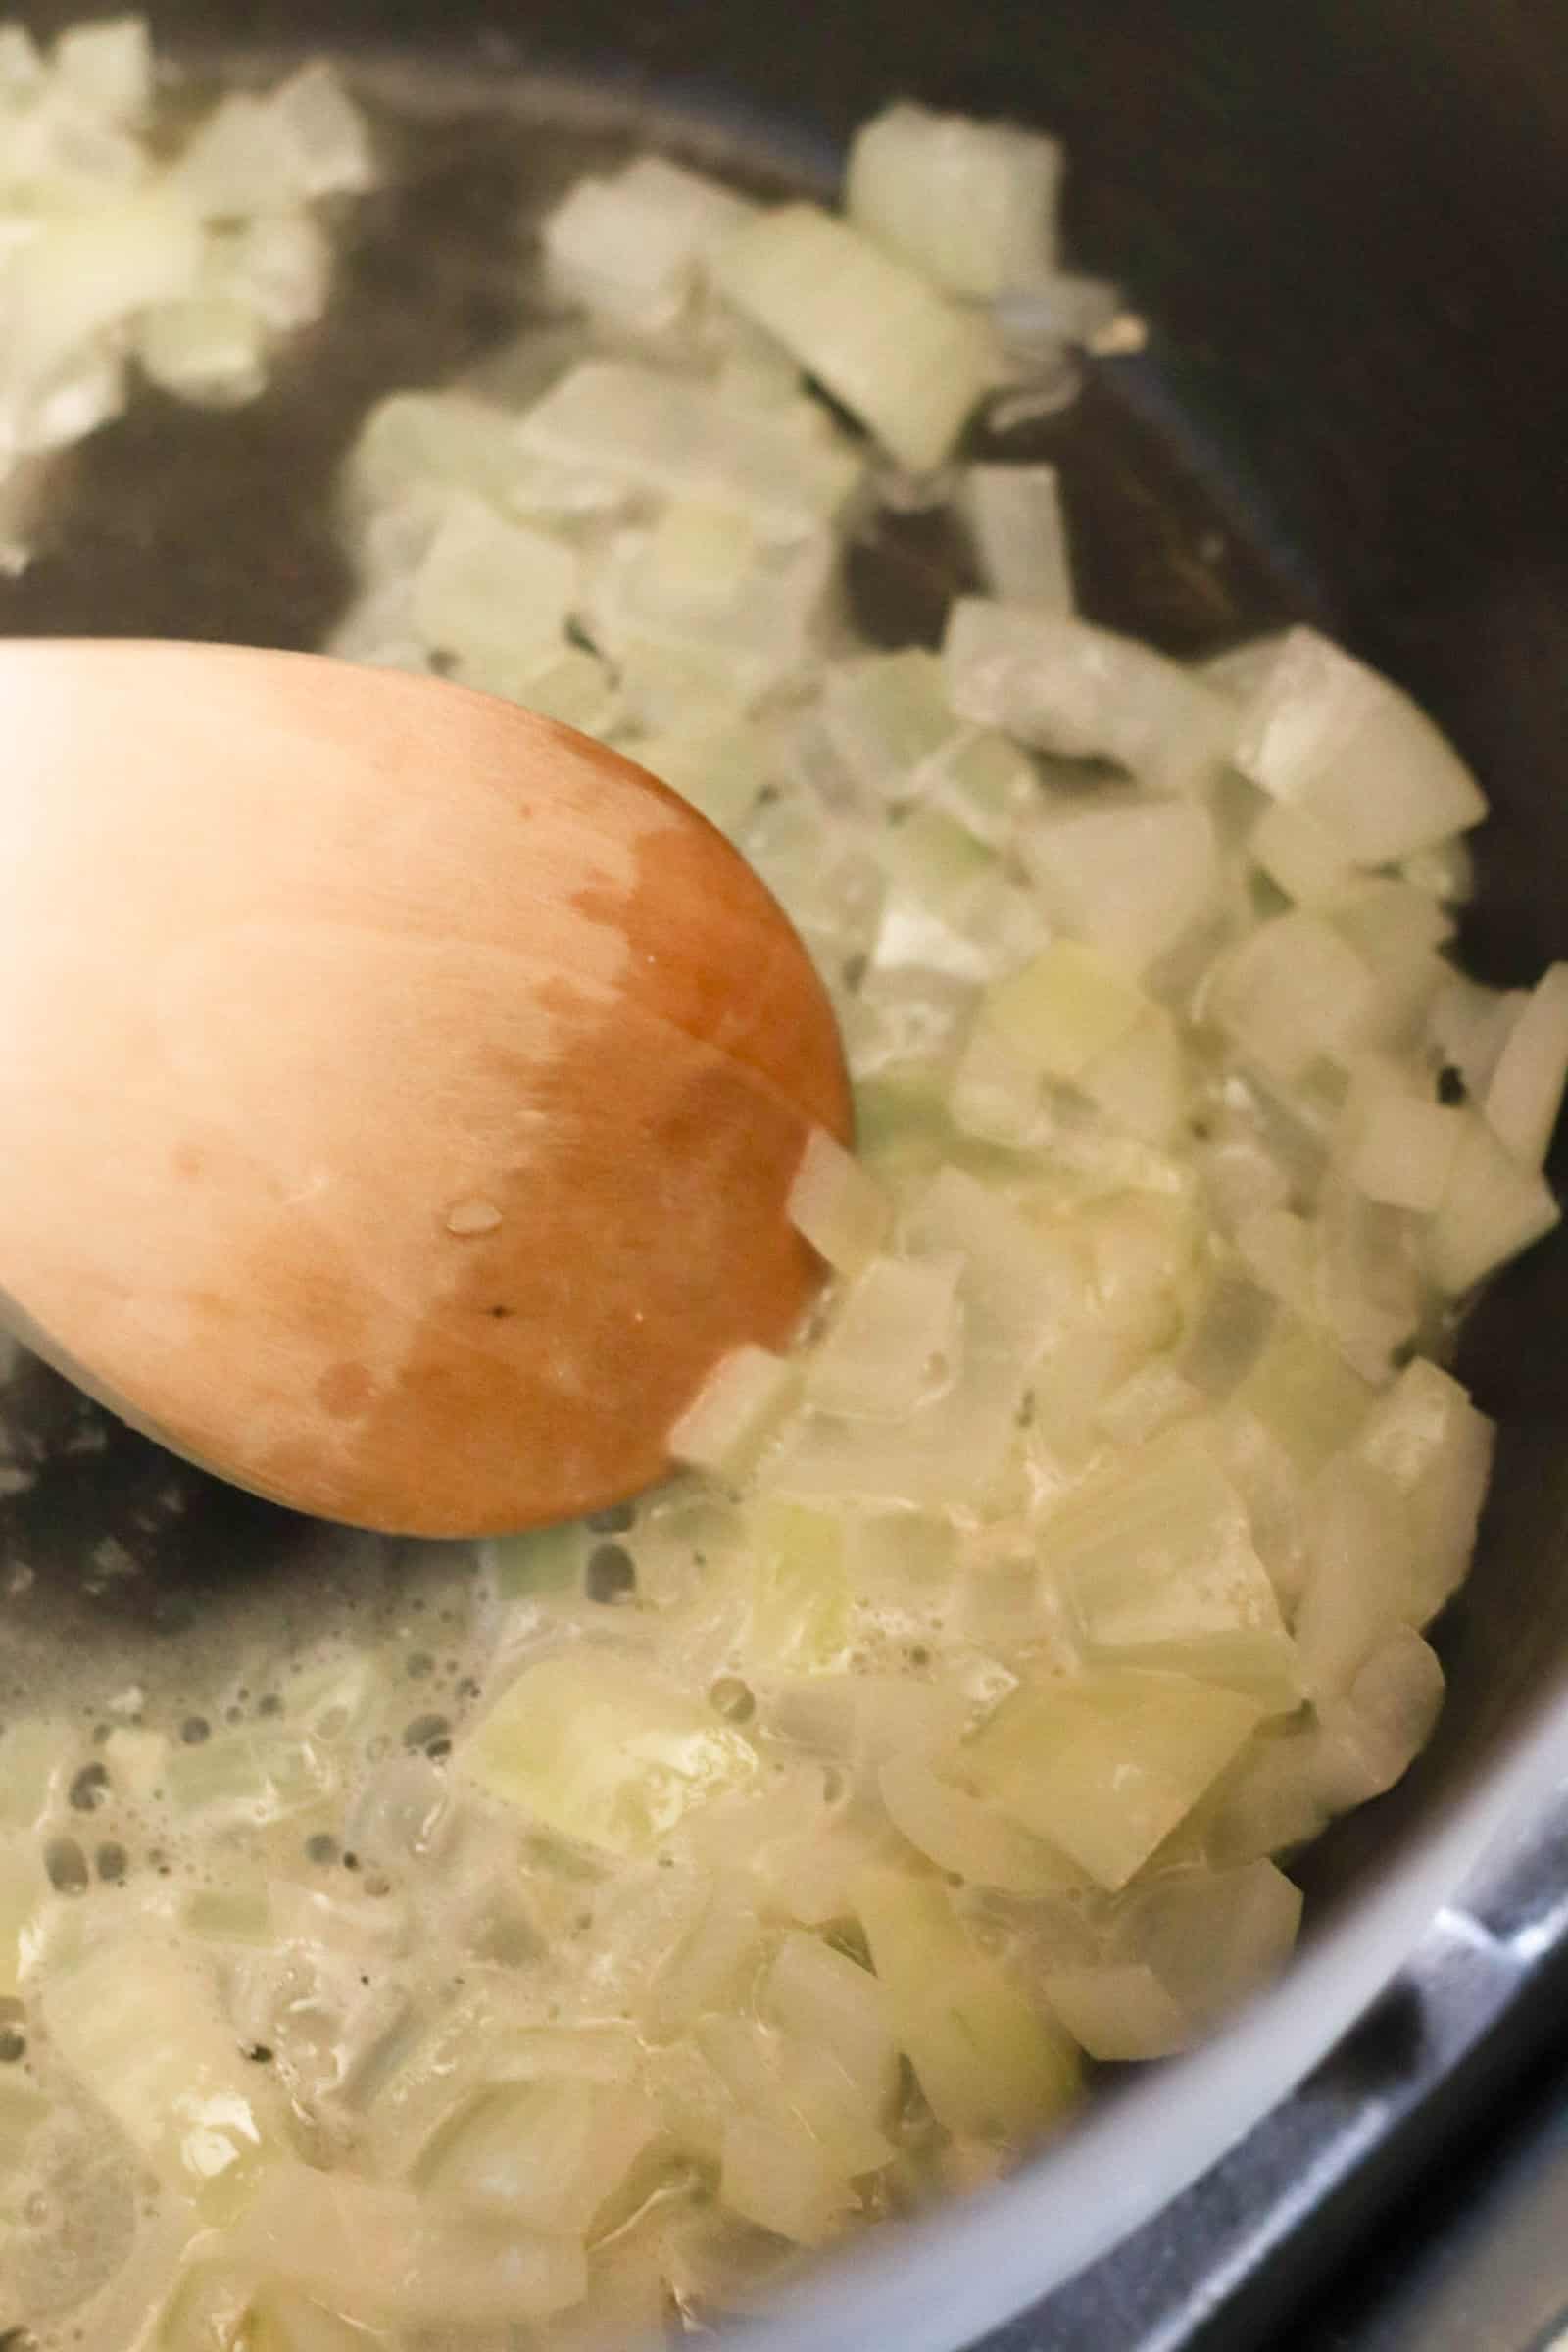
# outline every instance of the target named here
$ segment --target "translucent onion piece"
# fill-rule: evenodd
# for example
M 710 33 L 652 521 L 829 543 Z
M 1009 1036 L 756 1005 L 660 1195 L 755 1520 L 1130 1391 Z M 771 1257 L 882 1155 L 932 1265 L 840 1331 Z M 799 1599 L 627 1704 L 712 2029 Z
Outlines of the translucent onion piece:
M 1064 927 L 1136 973 L 1142 973 L 1201 921 L 1213 906 L 1220 878 L 1212 818 L 1203 807 L 1184 801 L 1107 794 L 1085 806 L 1056 806 L 1024 828 L 1020 837 L 1021 853 L 1051 913 Z
M 1289 898 L 1303 906 L 1319 906 L 1341 896 L 1354 869 L 1340 840 L 1305 808 L 1287 802 L 1274 802 L 1263 811 L 1249 837 L 1249 854 L 1255 864 Z
M 793 1931 L 785 1936 L 771 1964 L 760 1997 L 765 2015 L 801 2042 L 824 2051 L 838 2064 L 873 2115 L 887 2112 L 897 2090 L 897 2051 L 889 2022 L 884 1988 L 870 1973 L 815 1936 Z
M 1568 1079 L 1568 963 L 1552 964 L 1528 998 L 1507 1037 L 1485 1096 L 1484 1109 L 1488 1125 L 1524 1167 L 1539 1166 L 1544 1161 Z
M 1091 2058 L 1111 2063 L 1156 2059 L 1176 2054 L 1194 2038 L 1195 2021 L 1184 2012 L 1152 1969 L 1138 1961 L 1051 1971 L 1042 1979 L 1042 1991 L 1054 2014 Z
M 1396 1785 L 1431 1737 L 1444 1698 L 1445 1679 L 1441 1665 L 1428 1643 L 1408 1626 L 1396 1626 L 1379 1640 L 1342 1695 L 1319 1705 L 1320 1736 L 1315 1760 L 1315 1784 L 1325 1803 L 1337 1811 L 1371 1799 Z
M 877 1250 L 888 1227 L 892 1207 L 887 1195 L 849 1152 L 824 1130 L 812 1130 L 786 1204 L 790 1220 L 830 1267 L 842 1274 L 858 1273 Z
M 965 1749 L 963 1771 L 975 1787 L 1025 1827 L 1064 1851 L 1112 1892 L 1126 1885 L 1243 1746 L 1264 1710 L 1246 1694 L 1178 1676 L 1110 1668 L 1101 1673 L 1021 1690 L 1004 1701 Z
M 1094 949 L 1058 939 L 1022 969 L 991 990 L 984 1003 L 983 1018 L 1019 1059 L 1041 1074 L 1061 1079 L 1077 1078 L 1126 1036 L 1146 1009 L 1147 1000 L 1118 968 Z
M 1145 1963 L 1190 2020 L 1206 2022 L 1235 2007 L 1279 1975 L 1294 1946 L 1302 1908 L 1301 1892 L 1267 1859 L 1229 1869 L 1187 1868 L 1157 1873 L 1119 1904 L 1111 1938 L 1118 1955 Z
M 739 407 L 706 385 L 626 363 L 592 361 L 567 372 L 516 424 L 516 442 L 524 454 L 561 470 L 591 470 L 617 482 L 643 483 L 668 494 L 721 501 L 755 514 L 761 529 L 789 537 L 838 514 L 860 478 L 863 463 L 809 403 L 753 409 Z
M 1030 606 L 960 597 L 952 609 L 943 650 L 950 696 L 959 714 L 1069 759 L 1109 759 L 1147 784 L 1169 791 L 1195 791 L 1210 785 L 1231 745 L 1235 718 L 1227 703 L 1182 667 L 1134 640 Z
M 364 2324 L 502 2326 L 570 2308 L 587 2290 L 582 2245 L 576 2237 L 539 2234 L 426 2194 L 288 2164 L 269 2169 L 259 2193 L 233 2233 L 234 2252 L 268 2277 L 322 2298 L 330 2307 Z
M 1343 1062 L 1367 1041 L 1373 1026 L 1378 981 L 1366 961 L 1322 919 L 1300 910 L 1261 924 L 1214 972 L 1205 995 L 1205 1013 L 1268 1073 L 1288 1083 L 1305 1076 L 1320 1056 Z
M 954 293 L 988 298 L 1050 276 L 1056 255 L 1055 202 L 1064 159 L 1058 143 L 1037 132 L 904 103 L 889 108 L 859 128 L 852 144 L 845 185 L 845 210 L 854 224 Z
M 948 1357 L 956 1337 L 956 1299 L 963 1259 L 955 1252 L 911 1262 L 881 1256 L 871 1259 L 841 1297 L 829 1326 L 812 1352 L 806 1379 L 806 1397 L 819 1409 L 859 1418 L 898 1420 L 912 1410 L 927 1391 L 946 1382 L 956 1366 Z
M 1056 467 L 1044 464 L 1031 466 L 976 465 L 965 468 L 959 496 L 959 508 L 974 540 L 985 584 L 996 597 L 1070 613 L 1074 603 L 1070 555 Z
M 904 1838 L 939 1869 L 978 1886 L 995 1888 L 1026 1898 L 1045 1896 L 1083 1883 L 1081 1875 L 1063 1854 L 940 1775 L 923 1757 L 906 1753 L 891 1756 L 879 1767 L 878 1787 L 889 1817 Z
M 456 504 L 434 538 L 412 583 L 411 620 L 416 633 L 431 651 L 480 662 L 514 659 L 521 646 L 538 647 L 558 639 L 578 593 L 579 565 L 575 551 L 546 534 L 502 520 L 475 500 Z
M 579 1647 L 527 1666 L 459 1750 L 459 1767 L 473 1783 L 565 1836 L 613 1852 L 632 1853 L 657 1845 L 691 1808 L 747 1780 L 757 1767 L 750 1743 L 702 1706 L 640 1667 L 601 1649 Z
M 1414 1538 L 1413 1622 L 1425 1624 L 1459 1586 L 1469 1562 L 1495 1444 L 1495 1426 L 1473 1405 L 1461 1385 L 1439 1366 L 1418 1357 L 1371 1406 L 1354 1441 L 1357 1455 L 1393 1480 L 1403 1495 Z
M 887 1989 L 890 2021 L 933 2112 L 950 2131 L 1012 2142 L 1057 2119 L 1075 2102 L 1080 2085 L 1076 2052 L 1062 2032 L 1024 1997 L 999 1965 L 972 1944 L 939 1881 L 895 1871 L 866 1872 L 856 1884 L 853 1900 L 879 1979 Z
M 556 291 L 612 319 L 641 330 L 671 326 L 692 293 L 702 261 L 750 218 L 756 208 L 724 186 L 661 157 L 640 157 L 612 177 L 578 179 L 544 220 L 540 231 L 548 280 Z
M 669 1433 L 668 1446 L 673 1458 L 731 1478 L 744 1470 L 778 1419 L 790 1408 L 799 1393 L 801 1373 L 794 1364 L 758 1346 L 749 1343 L 723 1357 Z
M 1443 1198 L 1430 1227 L 1428 1247 L 1433 1275 L 1451 1296 L 1464 1293 L 1558 1224 L 1561 1213 L 1545 1181 L 1533 1169 L 1523 1167 L 1481 1118 L 1466 1112 Z
M 767 213 L 730 239 L 714 258 L 714 277 L 735 307 L 768 331 L 868 426 L 899 463 L 917 473 L 945 461 L 968 417 L 1000 369 L 993 334 L 979 318 L 950 302 L 901 263 L 816 207 L 795 203 Z
M 1195 1656 L 1215 1679 L 1223 1679 L 1227 1650 L 1250 1683 L 1265 1660 L 1273 1660 L 1274 1703 L 1289 1709 L 1300 1692 L 1273 1588 L 1252 1545 L 1247 1510 L 1194 1425 L 1184 1424 L 1141 1447 L 1131 1459 L 1076 1490 L 1045 1521 L 1040 1536 L 1042 1564 L 1061 1589 L 1089 1653 L 1190 1672 Z
M 1396 1485 L 1385 1473 L 1352 1456 L 1342 1456 L 1325 1467 L 1313 1492 L 1308 1575 L 1295 1617 L 1298 1648 L 1312 1695 L 1320 1700 L 1344 1693 L 1378 1642 L 1396 1625 L 1410 1620 L 1417 1610 L 1417 1575 L 1412 1523 Z
M 1235 756 L 1239 768 L 1278 800 L 1300 807 L 1343 844 L 1353 863 L 1380 866 L 1478 823 L 1487 809 L 1473 778 L 1438 729 L 1403 693 L 1313 630 L 1299 626 L 1288 633 L 1274 662 L 1246 701 Z
M 1421 1213 L 1433 1212 L 1442 1200 L 1463 1128 L 1462 1112 L 1405 1095 L 1383 1094 L 1369 1108 L 1348 1162 L 1351 1181 L 1372 1200 Z
M 147 24 L 139 18 L 127 17 L 67 28 L 54 44 L 53 62 L 58 81 L 90 110 L 111 122 L 134 126 L 140 123 L 150 108 L 153 92 L 153 58 Z
M 256 311 L 223 296 L 206 295 L 154 307 L 140 320 L 134 338 L 135 353 L 150 380 L 195 405 L 220 408 L 239 407 L 257 397 L 266 386 L 268 354 L 265 323 Z
M 272 2089 L 245 2060 L 220 2010 L 216 1981 L 195 1955 L 147 1933 L 105 1942 L 53 1973 L 40 1997 L 51 2043 L 65 2066 L 107 2111 L 172 2189 L 197 2203 L 210 2221 L 227 2220 L 237 2211 L 281 2146 Z

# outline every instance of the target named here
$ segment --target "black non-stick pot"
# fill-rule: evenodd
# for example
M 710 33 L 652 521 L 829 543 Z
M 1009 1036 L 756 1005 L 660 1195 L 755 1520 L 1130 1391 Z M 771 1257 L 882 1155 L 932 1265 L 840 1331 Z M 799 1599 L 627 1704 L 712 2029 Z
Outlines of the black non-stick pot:
M 1143 355 L 1102 363 L 1079 407 L 1045 431 L 1067 471 L 1087 610 L 1183 652 L 1209 649 L 1292 612 L 1315 619 L 1402 681 L 1452 731 L 1494 802 L 1464 950 L 1486 979 L 1520 981 L 1568 949 L 1568 255 L 1561 222 L 1568 127 L 1568 7 L 1541 0 L 1000 0 L 961 10 L 918 0 L 151 0 L 156 37 L 196 69 L 248 70 L 305 50 L 337 49 L 409 114 L 392 187 L 367 205 L 339 308 L 263 404 L 240 417 L 176 419 L 150 401 L 76 455 L 59 538 L 22 581 L 0 584 L 0 628 L 315 641 L 344 589 L 324 506 L 332 468 L 368 400 L 397 382 L 433 381 L 472 362 L 509 321 L 515 215 L 612 145 L 649 136 L 734 162 L 768 185 L 830 181 L 848 128 L 891 95 L 1023 118 L 1063 133 L 1073 158 L 1067 220 L 1075 261 L 1122 281 L 1152 329 Z M 1465 1331 L 1459 1369 L 1504 1431 L 1475 1575 L 1438 1630 L 1451 1690 L 1437 1740 L 1396 1792 L 1337 1827 L 1305 1862 L 1310 1927 L 1290 1980 L 1203 2053 L 1120 2085 L 1087 2124 L 1001 2189 L 834 2265 L 758 2335 L 774 2352 L 951 2352 L 985 2338 L 1013 2352 L 1273 2340 L 1285 2297 L 1537 2032 L 1553 1991 L 1568 1898 L 1568 1238 L 1557 1236 L 1496 1285 Z M 220 1619 L 237 1585 L 306 1611 L 315 1581 L 365 1573 L 366 1539 L 333 1536 L 212 1487 L 117 1428 L 83 1436 L 91 1409 L 28 1366 L 10 1396 L 13 1443 L 39 1475 L 0 1506 L 0 1548 L 35 1574 L 0 1582 L 0 1647 L 45 1675 L 52 1643 L 99 1642 L 139 1657 L 198 1612 Z M 930 629 L 942 591 L 935 556 L 915 530 L 860 552 L 868 619 L 893 641 Z M 107 1591 L 90 1564 L 110 1537 L 129 1564 Z M 1403 1967 L 1400 1988 L 1348 2043 L 1341 2038 Z M 80 11 L 35 8 L 38 30 Z

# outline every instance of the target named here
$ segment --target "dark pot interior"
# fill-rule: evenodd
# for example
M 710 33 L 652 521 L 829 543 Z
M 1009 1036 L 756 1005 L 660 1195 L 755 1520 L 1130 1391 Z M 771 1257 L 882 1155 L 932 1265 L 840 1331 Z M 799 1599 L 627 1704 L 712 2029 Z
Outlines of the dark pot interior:
M 1068 139 L 1073 258 L 1123 282 L 1154 330 L 1145 358 L 1109 365 L 1049 445 L 1070 469 L 1089 612 L 1183 651 L 1210 648 L 1293 612 L 1314 618 L 1404 682 L 1453 733 L 1494 801 L 1465 952 L 1487 979 L 1519 981 L 1568 950 L 1568 808 L 1559 773 L 1568 728 L 1568 317 L 1559 213 L 1568 129 L 1568 17 L 1515 0 L 1302 0 L 1289 11 L 1245 0 L 994 0 L 978 12 L 867 0 L 841 9 L 590 0 L 567 7 L 393 0 L 155 5 L 157 36 L 191 60 L 229 64 L 266 51 L 336 47 L 392 71 L 430 120 L 408 149 L 409 187 L 369 205 L 347 306 L 316 355 L 242 420 L 181 417 L 178 462 L 163 463 L 169 423 L 152 402 L 78 453 L 71 529 L 23 583 L 0 587 L 0 628 L 314 640 L 342 589 L 320 493 L 366 401 L 394 382 L 433 381 L 473 360 L 506 319 L 506 266 L 517 192 L 544 193 L 641 123 L 751 160 L 765 176 L 831 174 L 836 145 L 858 118 L 896 94 L 1040 121 Z M 1568 1389 L 1557 1363 L 1568 1307 L 1568 1239 L 1559 1236 L 1495 1286 L 1465 1331 L 1460 1369 L 1504 1434 L 1476 1575 L 1440 1629 L 1451 1695 L 1435 1744 L 1399 1789 L 1327 1837 L 1304 1867 L 1320 1935 L 1384 1889 L 1409 1848 L 1475 1792 L 1556 1697 L 1568 1667 Z M 261 1578 L 283 1600 L 304 1576 L 364 1573 L 366 1550 L 210 1487 L 121 1431 L 83 1452 L 84 1408 L 41 1373 L 23 1380 L 17 1426 L 42 1472 L 33 1490 L 0 1504 L 0 1543 L 43 1571 L 29 1594 L 0 1602 L 0 1640 L 21 1662 L 82 1626 L 106 1639 L 102 1592 L 84 1599 L 81 1560 L 114 1534 L 135 1564 L 111 1623 L 132 1647 L 225 1598 L 225 1580 Z M 934 557 L 915 540 L 867 557 L 888 636 L 917 633 L 932 617 Z M 511 90 L 534 129 L 450 124 Z M 40 29 L 77 10 L 36 9 Z

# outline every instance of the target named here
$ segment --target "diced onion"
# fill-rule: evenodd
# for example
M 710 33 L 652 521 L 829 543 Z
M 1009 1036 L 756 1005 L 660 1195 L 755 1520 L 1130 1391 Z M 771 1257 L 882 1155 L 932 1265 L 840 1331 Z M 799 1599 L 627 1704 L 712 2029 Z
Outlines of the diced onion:
M 1507 1037 L 1485 1096 L 1484 1109 L 1488 1125 L 1524 1167 L 1539 1166 L 1544 1161 L 1568 1079 L 1568 963 L 1555 963 L 1544 974 L 1521 1009 Z
M 989 329 L 873 244 L 816 207 L 798 203 L 763 215 L 729 240 L 714 258 L 714 277 L 727 299 L 771 334 L 866 424 L 899 463 L 916 473 L 929 470 L 946 460 L 969 416 L 999 373 L 999 355 Z
M 1063 159 L 1058 143 L 1037 132 L 901 103 L 861 126 L 852 143 L 845 186 L 845 210 L 854 224 L 956 294 L 989 298 L 1050 276 L 1056 259 L 1055 205 Z
M 1476 824 L 1486 814 L 1484 799 L 1467 769 L 1431 720 L 1399 690 L 1309 628 L 1291 630 L 1271 666 L 1246 701 L 1235 753 L 1237 766 L 1277 799 L 1312 814 L 1357 865 L 1379 866 Z
M 1045 612 L 1035 607 L 960 597 L 953 608 L 943 648 L 950 695 L 962 715 L 1067 758 L 1110 759 L 1141 781 L 1164 790 L 1199 790 L 1210 783 L 1228 751 L 1235 724 L 1228 705 L 1180 666 L 1134 641 L 1076 619 Z
M 1001 600 L 1039 605 L 1054 611 L 1071 612 L 1074 602 L 1070 558 L 1057 470 L 1049 465 L 1023 466 L 977 465 L 964 469 L 959 505 L 975 541 L 983 575 L 990 591 Z

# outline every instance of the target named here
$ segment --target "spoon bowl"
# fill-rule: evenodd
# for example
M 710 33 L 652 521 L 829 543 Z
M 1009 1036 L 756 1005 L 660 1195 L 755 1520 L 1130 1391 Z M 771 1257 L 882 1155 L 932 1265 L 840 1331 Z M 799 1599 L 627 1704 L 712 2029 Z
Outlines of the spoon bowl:
M 453 684 L 301 655 L 166 642 L 15 641 L 0 645 L 0 707 L 7 714 L 0 924 L 0 1304 L 18 1335 L 124 1418 L 236 1484 L 314 1514 L 394 1532 L 445 1537 L 515 1529 L 605 1506 L 667 1469 L 666 1434 L 721 1355 L 744 1341 L 785 1345 L 821 1271 L 785 1213 L 792 1178 L 811 1129 L 849 1136 L 849 1091 L 835 1022 L 820 981 L 781 909 L 721 834 L 647 771 L 568 728 Z

